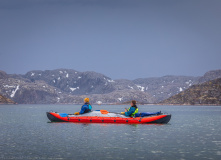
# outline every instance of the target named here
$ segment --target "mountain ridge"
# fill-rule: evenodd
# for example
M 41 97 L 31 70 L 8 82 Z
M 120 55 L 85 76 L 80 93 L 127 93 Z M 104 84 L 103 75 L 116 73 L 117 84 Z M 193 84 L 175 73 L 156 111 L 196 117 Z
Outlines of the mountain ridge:
M 135 99 L 142 103 L 157 103 L 179 93 L 193 85 L 203 82 L 211 77 L 214 78 L 221 77 L 221 70 L 210 71 L 205 73 L 203 77 L 183 76 L 177 76 L 169 75 L 161 77 L 140 78 L 132 80 L 124 79 L 118 79 L 114 80 L 108 77 L 103 74 L 91 71 L 82 72 L 72 69 L 58 69 L 54 70 L 47 70 L 43 71 L 39 70 L 34 70 L 30 71 L 25 74 L 8 74 L 3 71 L 0 71 L 0 93 L 6 97 L 10 98 L 18 103 L 34 103 L 46 104 L 50 103 L 54 104 L 61 103 L 82 103 L 82 99 L 87 96 L 91 97 L 92 102 L 95 103 L 99 102 L 111 104 L 115 103 L 119 103 Z

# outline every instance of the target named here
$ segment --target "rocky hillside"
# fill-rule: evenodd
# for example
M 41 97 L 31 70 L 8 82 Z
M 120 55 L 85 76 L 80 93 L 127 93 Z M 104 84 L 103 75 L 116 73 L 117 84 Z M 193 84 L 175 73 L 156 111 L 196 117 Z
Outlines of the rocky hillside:
M 59 70 L 34 71 L 31 71 L 21 77 L 28 79 L 32 82 L 39 81 L 39 80 L 43 81 L 49 85 L 57 88 L 64 92 L 74 95 L 91 94 L 102 94 L 109 93 L 115 90 L 112 84 L 113 80 L 110 78 L 101 74 L 94 72 L 79 72 L 75 70 L 62 69 L 58 69 Z
M 86 96 L 90 97 L 93 103 L 101 102 L 104 103 L 119 103 L 134 99 L 142 103 L 156 103 L 183 91 L 195 84 L 201 83 L 209 78 L 214 78 L 221 77 L 221 70 L 207 72 L 203 77 L 179 76 L 167 76 L 155 78 L 143 78 L 132 80 L 120 79 L 114 80 L 102 74 L 94 72 L 81 72 L 69 69 L 59 69 L 55 70 L 38 71 L 38 70 L 29 72 L 24 75 L 8 74 L 0 70 L 0 94 L 13 100 L 18 103 L 32 103 L 45 104 L 50 103 L 54 104 L 59 103 L 82 103 L 83 98 Z
M 219 78 L 221 78 L 221 70 L 215 70 L 207 72 L 204 74 L 205 75 L 199 78 L 197 83 L 201 83 L 205 82 Z
M 0 104 L 15 104 L 15 102 L 8 98 L 4 97 L 5 96 L 0 95 Z
M 124 86 L 122 80 L 117 80 L 116 82 L 110 78 L 101 74 L 93 72 L 79 72 L 74 70 L 60 69 L 59 70 L 45 71 L 31 71 L 24 75 L 8 75 L 2 71 L 0 73 L 0 91 L 3 95 L 12 99 L 17 103 L 40 104 L 45 104 L 52 103 L 50 104 L 63 103 L 82 103 L 83 99 L 87 96 L 91 97 L 92 103 L 117 103 L 126 100 L 130 100 L 135 98 L 139 99 L 139 101 L 147 103 L 153 103 L 157 100 L 151 95 L 147 93 L 141 91 L 133 84 L 135 90 Z
M 151 78 L 143 78 L 137 79 L 133 81 L 140 90 L 148 93 L 156 97 L 157 101 L 161 101 L 170 97 L 187 89 L 194 84 L 196 84 L 198 81 L 199 77 L 183 76 L 163 76 L 165 77 Z
M 166 104 L 177 104 L 195 105 L 193 104 L 202 105 L 211 105 L 209 104 L 217 105 L 221 105 L 221 78 L 220 78 L 213 80 L 196 85 L 191 86 L 190 88 L 184 91 L 161 102 L 161 103 Z

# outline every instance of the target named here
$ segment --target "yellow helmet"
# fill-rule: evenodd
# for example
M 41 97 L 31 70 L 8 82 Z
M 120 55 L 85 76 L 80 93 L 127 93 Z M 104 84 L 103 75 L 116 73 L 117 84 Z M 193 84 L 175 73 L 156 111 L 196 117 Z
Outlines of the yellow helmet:
M 85 102 L 89 102 L 89 98 L 85 98 L 84 100 Z

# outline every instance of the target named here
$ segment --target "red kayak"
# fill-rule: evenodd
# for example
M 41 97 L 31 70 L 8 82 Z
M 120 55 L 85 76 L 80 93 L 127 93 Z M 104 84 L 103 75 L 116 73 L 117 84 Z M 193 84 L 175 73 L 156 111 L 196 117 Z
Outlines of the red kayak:
M 65 122 L 84 123 L 112 123 L 131 124 L 141 124 L 150 123 L 165 124 L 169 122 L 171 118 L 171 115 L 167 114 L 152 115 L 148 116 L 140 117 L 127 117 L 118 113 L 111 113 L 105 110 L 102 110 L 98 111 L 94 111 L 87 113 L 79 115 L 67 114 L 65 113 L 49 112 L 46 113 L 48 118 L 51 122 Z

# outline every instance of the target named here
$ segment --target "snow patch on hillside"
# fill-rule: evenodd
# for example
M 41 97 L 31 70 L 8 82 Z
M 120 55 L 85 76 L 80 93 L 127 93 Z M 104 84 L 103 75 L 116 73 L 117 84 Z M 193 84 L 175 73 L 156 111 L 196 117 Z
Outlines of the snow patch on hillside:
M 13 89 L 11 96 L 10 94 L 10 96 L 11 97 L 12 99 L 19 88 L 19 84 L 14 91 Z
M 184 83 L 188 84 L 187 85 L 191 86 L 192 84 L 192 80 L 190 80 Z
M 109 79 L 106 81 L 111 82 L 116 82 L 113 80 L 109 80 Z
M 3 85 L 6 89 L 6 87 L 9 88 L 15 88 L 15 86 Z
M 134 89 L 133 87 L 128 85 L 129 88 Z
M 72 92 L 76 90 L 77 89 L 79 89 L 79 87 L 75 87 L 77 88 L 70 88 L 70 89 Z
M 137 86 L 139 90 L 144 92 L 145 87 L 139 86 L 141 85 L 135 85 Z

